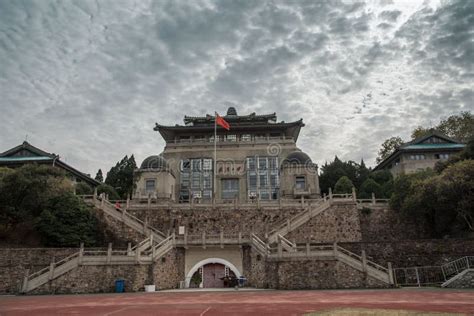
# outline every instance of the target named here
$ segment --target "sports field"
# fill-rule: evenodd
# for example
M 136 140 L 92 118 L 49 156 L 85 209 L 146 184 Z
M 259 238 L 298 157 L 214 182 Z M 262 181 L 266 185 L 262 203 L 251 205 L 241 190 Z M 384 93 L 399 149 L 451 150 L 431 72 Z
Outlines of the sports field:
M 271 291 L 226 291 L 168 292 L 78 295 L 34 296 L 0 296 L 0 315 L 163 315 L 291 315 L 347 315 L 351 314 L 366 315 L 428 315 L 432 314 L 449 315 L 456 313 L 474 315 L 474 291 L 466 290 L 422 289 L 393 289 L 385 290 Z

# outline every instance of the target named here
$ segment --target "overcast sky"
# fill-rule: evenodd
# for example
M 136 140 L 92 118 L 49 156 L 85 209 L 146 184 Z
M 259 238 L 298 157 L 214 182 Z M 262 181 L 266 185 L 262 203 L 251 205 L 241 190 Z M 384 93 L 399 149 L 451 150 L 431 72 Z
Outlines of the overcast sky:
M 95 175 L 98 168 L 107 170 L 126 154 L 135 154 L 138 165 L 148 155 L 162 153 L 164 144 L 159 134 L 153 131 L 155 122 L 172 125 L 181 123 L 184 115 L 202 115 L 216 111 L 224 113 L 230 105 L 235 106 L 239 114 L 276 112 L 279 120 L 293 121 L 303 117 L 305 125 L 297 144 L 320 165 L 335 156 L 358 161 L 363 158 L 368 165 L 373 165 L 380 144 L 388 137 L 398 135 L 407 138 L 414 127 L 435 125 L 441 118 L 474 108 L 474 0 L 446 1 L 387 0 L 360 2 L 346 1 L 264 1 L 258 0 L 182 1 L 101 1 L 0 0 L 0 152 L 15 146 L 26 140 L 42 149 L 60 154 L 62 159 L 84 172 Z

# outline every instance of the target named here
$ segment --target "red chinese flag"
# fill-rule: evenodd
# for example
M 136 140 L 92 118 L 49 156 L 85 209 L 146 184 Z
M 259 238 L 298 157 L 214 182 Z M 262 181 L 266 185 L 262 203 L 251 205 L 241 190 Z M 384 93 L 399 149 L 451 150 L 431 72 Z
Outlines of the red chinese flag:
M 226 121 L 216 113 L 216 119 L 215 117 L 216 123 L 216 124 L 220 125 L 222 127 L 227 130 L 230 130 L 230 126 L 228 122 Z

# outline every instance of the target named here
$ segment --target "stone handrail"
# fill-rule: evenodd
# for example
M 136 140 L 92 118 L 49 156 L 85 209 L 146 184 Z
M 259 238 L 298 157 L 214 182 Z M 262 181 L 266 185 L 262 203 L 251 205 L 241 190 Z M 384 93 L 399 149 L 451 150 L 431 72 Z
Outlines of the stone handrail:
M 158 242 L 162 240 L 166 237 L 165 234 L 154 228 L 149 225 L 138 218 L 134 216 L 129 213 L 123 208 L 118 209 L 109 201 L 102 195 L 101 197 L 93 195 L 95 196 L 83 196 L 84 200 L 87 201 L 92 200 L 93 205 L 95 206 L 103 211 L 103 212 L 124 223 L 128 226 L 139 232 L 148 236 L 151 234 L 153 235 L 155 241 Z
M 29 292 L 50 281 L 82 265 L 91 265 L 95 266 L 99 265 L 122 264 L 150 264 L 155 260 L 166 254 L 170 250 L 174 247 L 174 235 L 171 235 L 147 250 L 139 249 L 148 242 L 152 242 L 151 238 L 146 239 L 134 247 L 134 251 L 128 250 L 113 250 L 110 243 L 108 250 L 104 251 L 105 250 L 84 249 L 82 245 L 79 251 L 57 262 L 52 262 L 49 267 L 40 270 L 29 275 L 29 270 L 26 271 L 21 287 L 20 292 L 25 293 Z
M 332 203 L 332 199 L 326 197 L 319 201 L 323 202 L 315 205 L 308 206 L 304 211 L 298 214 L 290 219 L 286 220 L 286 224 L 280 224 L 274 229 L 270 233 L 268 239 L 269 243 L 273 243 L 277 241 L 278 235 L 283 236 L 294 230 L 307 222 L 315 216 L 323 212 L 329 208 Z
M 374 278 L 387 284 L 394 284 L 393 275 L 390 262 L 387 268 L 367 259 L 364 252 L 360 256 L 336 244 L 312 244 L 308 243 L 304 244 L 295 244 L 283 237 L 279 235 L 277 246 L 270 246 L 264 243 L 257 236 L 253 235 L 251 237 L 252 246 L 260 253 L 271 259 L 281 260 L 283 258 L 309 258 L 313 257 L 326 258 L 333 258 L 344 263 L 349 265 L 355 269 L 365 273 Z

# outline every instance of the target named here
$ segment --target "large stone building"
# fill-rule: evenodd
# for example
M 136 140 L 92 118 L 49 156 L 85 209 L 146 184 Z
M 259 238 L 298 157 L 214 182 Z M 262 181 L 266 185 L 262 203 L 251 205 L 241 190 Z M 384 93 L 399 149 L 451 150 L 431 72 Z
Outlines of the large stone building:
M 84 293 L 113 291 L 114 280 L 124 279 L 126 291 L 138 291 L 153 284 L 160 289 L 195 287 L 211 288 L 235 285 L 235 278 L 246 277 L 248 286 L 259 288 L 288 289 L 358 288 L 363 287 L 391 287 L 397 284 L 413 284 L 413 276 L 420 284 L 419 270 L 403 268 L 415 265 L 430 265 L 430 273 L 420 275 L 424 279 L 447 286 L 470 268 L 460 267 L 458 257 L 472 255 L 474 240 L 428 240 L 416 222 L 401 218 L 398 213 L 390 210 L 386 200 L 357 200 L 356 193 L 320 195 L 316 164 L 295 145 L 303 122 L 277 122 L 275 114 L 239 116 L 232 107 L 224 118 L 230 125 L 230 131 L 214 127 L 214 116 L 185 117 L 185 125 L 165 126 L 157 124 L 155 128 L 167 142 L 163 153 L 146 158 L 135 172 L 135 190 L 132 198 L 122 204 L 107 200 L 106 194 L 82 196 L 93 207 L 99 220 L 113 235 L 114 244 L 102 249 L 81 247 L 68 249 L 0 249 L 0 293 Z M 214 145 L 218 161 L 214 160 Z
M 388 157 L 378 164 L 374 169 L 374 171 L 387 169 L 391 171 L 394 176 L 404 173 L 410 173 L 415 172 L 429 168 L 434 168 L 435 164 L 439 161 L 447 160 L 451 155 L 461 152 L 465 145 L 455 140 L 436 132 L 433 132 L 429 134 L 404 144 L 397 149 Z
M 320 195 L 317 167 L 308 155 L 297 148 L 296 143 L 301 129 L 304 125 L 302 120 L 291 122 L 277 122 L 276 114 L 260 115 L 252 114 L 240 116 L 232 106 L 224 118 L 230 125 L 229 131 L 217 126 L 216 159 L 216 166 L 214 162 L 215 149 L 214 136 L 215 132 L 214 116 L 192 117 L 185 116 L 183 125 L 167 126 L 156 124 L 155 131 L 158 131 L 166 143 L 163 153 L 146 158 L 135 173 L 136 187 L 134 198 L 145 198 L 151 197 L 181 202 L 216 200 L 238 201 L 292 199 L 302 197 L 315 198 Z

